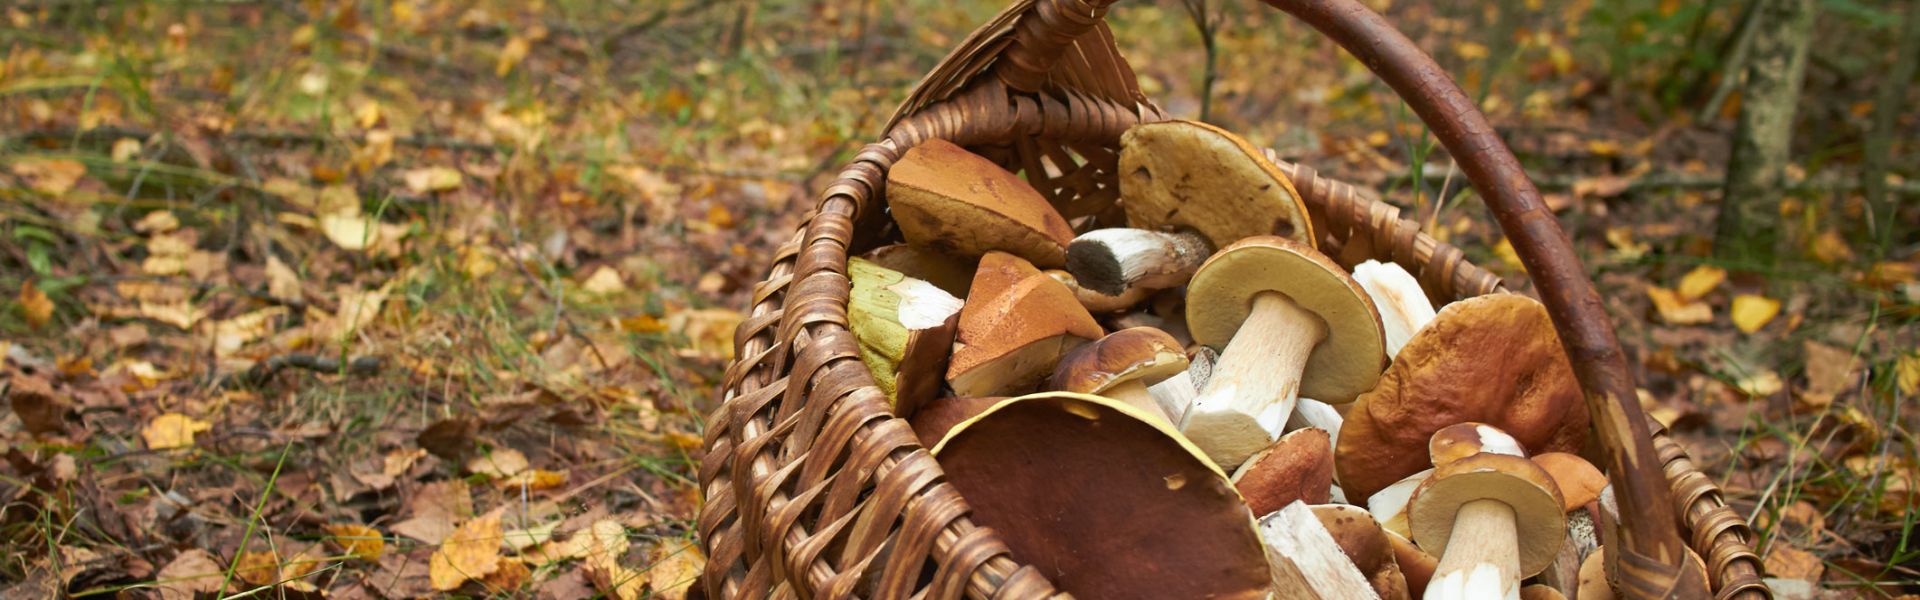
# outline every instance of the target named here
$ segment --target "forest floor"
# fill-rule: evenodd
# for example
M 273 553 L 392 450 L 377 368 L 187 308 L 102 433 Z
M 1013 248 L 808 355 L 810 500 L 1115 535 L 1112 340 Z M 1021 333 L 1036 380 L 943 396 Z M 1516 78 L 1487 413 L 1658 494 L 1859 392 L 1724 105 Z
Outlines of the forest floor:
M 695 461 L 742 306 L 834 167 L 874 136 L 905 91 L 999 2 L 659 1 L 27 2 L 0 12 L 0 378 L 11 410 L 0 412 L 0 578 L 5 598 L 269 593 L 299 597 L 532 596 L 681 597 L 702 559 L 693 540 Z M 1913 209 L 1880 242 L 1859 191 L 1862 137 L 1897 19 L 1855 3 L 1828 0 L 1811 73 L 1774 265 L 1732 264 L 1711 259 L 1713 222 L 1737 96 L 1707 110 L 1739 5 L 1661 1 L 1445 4 L 1407 0 L 1375 3 L 1461 78 L 1537 176 L 1601 286 L 1651 413 L 1669 426 L 1755 527 L 1779 585 L 1877 597 L 1920 592 L 1914 393 L 1920 382 L 1920 290 Z M 1206 56 L 1181 4 L 1139 2 L 1115 9 L 1114 27 L 1147 92 L 1172 114 L 1206 118 L 1325 172 L 1372 187 L 1521 291 L 1528 289 L 1513 253 L 1426 131 L 1362 66 L 1304 27 L 1251 2 L 1219 7 L 1218 79 L 1201 102 Z M 1917 134 L 1895 146 L 1913 169 Z M 1898 126 L 1913 133 L 1920 115 L 1909 108 Z

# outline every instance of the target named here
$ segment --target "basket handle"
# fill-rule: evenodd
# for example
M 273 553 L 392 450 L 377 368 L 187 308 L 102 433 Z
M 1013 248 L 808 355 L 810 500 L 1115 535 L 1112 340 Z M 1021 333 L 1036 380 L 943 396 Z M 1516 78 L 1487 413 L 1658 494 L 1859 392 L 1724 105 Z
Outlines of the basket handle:
M 1546 306 L 1583 389 L 1623 514 L 1636 515 L 1617 524 L 1614 548 L 1608 552 L 1609 570 L 1627 598 L 1705 598 L 1709 591 L 1704 571 L 1691 567 L 1662 465 L 1652 446 L 1650 423 L 1639 405 L 1625 359 L 1604 308 L 1568 238 L 1515 157 L 1476 106 L 1436 62 L 1378 14 L 1355 0 L 1262 0 L 1314 27 L 1351 53 L 1398 93 L 1433 131 L 1483 198 L 1517 253 Z M 1114 0 L 1018 0 L 1034 3 L 1033 12 L 1016 25 L 1013 42 L 996 68 L 999 78 L 1014 90 L 1040 92 L 1059 53 L 1098 23 Z

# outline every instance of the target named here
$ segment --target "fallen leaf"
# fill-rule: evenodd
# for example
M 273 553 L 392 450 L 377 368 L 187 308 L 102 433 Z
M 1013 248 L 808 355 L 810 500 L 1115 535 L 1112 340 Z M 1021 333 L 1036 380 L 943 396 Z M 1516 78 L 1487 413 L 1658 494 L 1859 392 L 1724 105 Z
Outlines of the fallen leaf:
M 1676 291 L 1682 299 L 1690 301 L 1699 299 L 1709 293 L 1718 286 L 1726 279 L 1727 273 L 1724 269 L 1707 265 L 1702 265 L 1695 268 L 1683 276 L 1677 287 Z
M 525 528 L 508 530 L 504 534 L 504 542 L 507 547 L 516 552 L 524 552 L 528 549 L 550 541 L 555 530 L 562 522 L 556 520 Z
M 1763 296 L 1748 294 L 1741 294 L 1734 297 L 1731 308 L 1731 317 L 1738 330 L 1750 334 L 1762 328 L 1777 315 L 1781 307 L 1781 302 Z
M 1646 293 L 1652 301 L 1658 314 L 1664 322 L 1676 325 L 1688 325 L 1708 322 L 1712 320 L 1712 309 L 1705 303 L 1685 300 L 1672 290 L 1656 286 L 1650 286 Z
M 1808 381 L 1807 387 L 1801 394 L 1802 399 L 1817 407 L 1831 404 L 1836 397 L 1853 386 L 1857 378 L 1858 359 L 1853 353 L 1808 339 L 1803 345 L 1805 360 L 1805 371 Z
M 275 299 L 290 302 L 299 302 L 302 298 L 302 290 L 299 276 L 276 256 L 269 255 L 265 267 L 265 274 L 267 278 L 268 294 Z
M 280 322 L 290 313 L 285 306 L 271 306 L 229 319 L 213 323 L 215 356 L 223 357 L 230 356 L 247 344 L 266 337 L 274 332 Z
M 172 232 L 180 227 L 180 222 L 173 212 L 169 210 L 156 210 L 148 213 L 133 225 L 135 231 L 151 235 Z
M 48 324 L 53 316 L 55 306 L 48 295 L 36 287 L 32 281 L 26 281 L 22 286 L 18 299 L 26 321 L 30 326 L 37 329 Z
M 496 76 L 503 77 L 509 73 L 526 57 L 530 50 L 530 40 L 521 36 L 512 36 L 504 45 L 497 58 L 495 68 Z
M 1812 241 L 1809 251 L 1813 258 L 1826 264 L 1833 265 L 1852 260 L 1856 256 L 1845 239 L 1837 229 L 1829 228 L 1821 233 Z
M 462 183 L 462 176 L 459 171 L 448 167 L 436 166 L 409 170 L 403 173 L 403 179 L 408 189 L 417 194 L 425 194 L 434 192 L 449 191 L 460 188 Z
M 607 266 L 601 266 L 595 271 L 583 282 L 581 289 L 587 293 L 599 296 L 606 296 L 626 291 L 626 286 L 620 273 L 616 270 Z
M 524 562 L 515 558 L 502 558 L 499 562 L 499 568 L 481 579 L 481 584 L 491 592 L 509 592 L 517 590 L 524 586 L 530 577 L 531 572 Z
M 272 585 L 280 580 L 281 567 L 280 562 L 271 551 L 244 551 L 235 560 L 234 572 L 239 579 L 249 584 L 260 586 Z
M 32 157 L 16 160 L 10 167 L 11 172 L 25 180 L 31 190 L 49 196 L 61 196 L 71 190 L 81 176 L 85 175 L 87 169 L 82 163 L 67 159 L 52 159 Z
M 195 307 L 190 300 L 182 299 L 174 301 L 140 301 L 136 312 L 142 317 L 186 331 L 191 331 L 197 323 L 207 315 L 206 309 Z
M 484 577 L 498 569 L 501 561 L 500 546 L 503 534 L 498 516 L 487 514 L 469 521 L 459 526 L 433 554 L 429 563 L 429 576 L 435 589 L 441 591 L 453 591 L 469 580 Z
M 645 574 L 615 563 L 587 565 L 585 572 L 598 590 L 607 597 L 616 600 L 638 600 L 643 597 L 645 586 L 648 582 Z
M 540 491 L 556 489 L 566 484 L 569 476 L 567 470 L 553 471 L 542 469 L 529 469 L 497 482 L 496 486 L 503 489 L 518 488 L 523 488 L 529 491 Z
M 1615 258 L 1626 261 L 1638 260 L 1651 250 L 1650 244 L 1634 240 L 1632 229 L 1628 227 L 1610 227 L 1605 230 L 1605 238 L 1614 249 Z
M 1773 576 L 1812 581 L 1818 581 L 1824 571 L 1824 565 L 1820 558 L 1796 547 L 1782 540 L 1776 539 L 1769 545 L 1764 562 L 1767 573 Z
M 527 458 L 519 451 L 509 448 L 499 448 L 486 455 L 473 458 L 465 465 L 468 472 L 488 477 L 494 479 L 506 479 L 528 469 L 529 464 Z
M 1897 358 L 1895 366 L 1895 372 L 1897 386 L 1902 393 L 1911 396 L 1920 390 L 1920 351 L 1914 351 L 1902 355 Z
M 467 518 L 473 513 L 471 493 L 465 480 L 454 479 L 433 482 L 420 487 L 408 503 L 413 516 L 390 527 L 393 532 L 430 544 L 441 544 L 454 532 L 456 522 Z
M 733 310 L 714 308 L 710 309 L 684 310 L 669 314 L 665 321 L 670 330 L 687 338 L 689 342 L 684 352 L 698 358 L 729 359 L 733 358 L 733 332 L 743 318 L 743 314 Z
M 328 541 L 333 544 L 346 556 L 367 560 L 378 561 L 384 551 L 385 541 L 377 529 L 363 525 L 348 523 L 344 524 L 332 524 L 324 527 L 325 531 L 331 536 Z
M 14 414 L 21 419 L 23 425 L 28 432 L 38 435 L 62 432 L 65 428 L 66 404 L 43 377 L 32 375 L 13 375 L 8 388 L 8 400 Z
M 374 223 L 364 215 L 323 214 L 318 217 L 318 225 L 325 237 L 343 249 L 351 251 L 363 251 L 376 242 L 378 229 L 374 227 Z
M 142 144 L 139 140 L 127 137 L 122 137 L 115 141 L 111 147 L 110 156 L 114 162 L 126 162 L 139 156 Z
M 612 519 L 600 519 L 584 529 L 574 532 L 566 541 L 546 543 L 529 552 L 528 556 L 538 559 L 544 564 L 573 559 L 584 559 L 589 565 L 612 563 L 628 551 L 630 544 L 624 525 Z
M 210 594 L 218 591 L 225 576 L 225 570 L 210 553 L 200 549 L 190 549 L 180 553 L 156 575 L 155 586 L 163 600 L 192 600 L 198 595 L 204 593 Z
M 1764 398 L 1779 392 L 1784 387 L 1781 379 L 1776 372 L 1769 370 L 1762 370 L 1740 378 L 1736 383 L 1736 387 L 1742 392 L 1751 396 Z
M 705 560 L 698 546 L 685 539 L 665 539 L 653 549 L 652 564 L 648 570 L 648 580 L 652 593 L 651 597 L 667 600 L 684 600 L 693 582 L 700 572 Z
M 212 424 L 177 413 L 166 413 L 155 418 L 141 431 L 149 449 L 158 450 L 192 446 L 196 433 L 208 431 Z

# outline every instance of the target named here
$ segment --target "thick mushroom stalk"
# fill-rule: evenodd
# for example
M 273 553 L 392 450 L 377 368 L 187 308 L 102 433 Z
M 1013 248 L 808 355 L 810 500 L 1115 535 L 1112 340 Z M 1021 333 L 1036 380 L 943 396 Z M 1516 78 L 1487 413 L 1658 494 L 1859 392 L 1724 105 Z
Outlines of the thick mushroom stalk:
M 1427 296 L 1413 276 L 1397 264 L 1369 260 L 1353 267 L 1353 277 L 1369 295 L 1379 312 L 1383 326 L 1387 353 L 1390 357 L 1397 356 L 1400 349 L 1427 323 L 1433 320 L 1437 313 Z
M 1557 554 L 1565 534 L 1560 494 L 1547 473 L 1527 458 L 1501 454 L 1484 453 L 1451 461 L 1440 467 L 1414 495 L 1409 517 L 1415 543 L 1440 555 L 1440 561 L 1423 595 L 1428 600 L 1517 599 L 1521 580 L 1543 570 Z
M 1430 583 L 1425 596 L 1428 600 L 1469 600 L 1517 597 L 1519 584 L 1518 547 L 1510 541 L 1516 536 L 1514 512 L 1510 506 L 1497 500 L 1477 500 L 1461 506 L 1456 514 L 1454 528 L 1448 542 L 1448 551 L 1441 557 L 1434 580 Z
M 1088 289 L 1111 296 L 1120 296 L 1130 291 L 1164 289 L 1184 285 L 1213 251 L 1213 245 L 1204 237 L 1191 231 L 1167 232 L 1128 228 L 1112 228 L 1092 231 L 1078 236 L 1067 248 L 1067 269 Z
M 1223 248 L 1202 266 L 1188 286 L 1187 324 L 1197 342 L 1222 349 L 1221 358 L 1184 419 L 1183 432 L 1224 468 L 1232 468 L 1272 442 L 1283 428 L 1301 394 L 1332 403 L 1347 403 L 1376 384 L 1385 360 L 1378 318 L 1363 290 L 1330 259 L 1305 246 L 1277 237 L 1256 235 Z

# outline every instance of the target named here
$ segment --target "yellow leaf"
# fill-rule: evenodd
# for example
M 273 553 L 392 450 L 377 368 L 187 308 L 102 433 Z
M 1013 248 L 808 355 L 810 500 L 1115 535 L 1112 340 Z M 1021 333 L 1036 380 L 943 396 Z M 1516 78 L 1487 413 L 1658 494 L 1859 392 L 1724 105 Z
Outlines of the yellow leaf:
M 1780 302 L 1763 296 L 1742 293 L 1734 298 L 1731 308 L 1731 317 L 1734 323 L 1742 332 L 1751 334 L 1763 327 L 1777 315 L 1781 306 Z
M 1695 268 L 1683 276 L 1677 287 L 1677 293 L 1682 299 L 1690 301 L 1698 299 L 1709 293 L 1726 279 L 1726 270 L 1705 264 Z
M 590 294 L 601 296 L 610 295 L 622 292 L 627 289 L 620 272 L 608 266 L 601 266 L 589 276 L 582 285 L 582 290 Z
M 667 600 L 684 600 L 693 581 L 699 574 L 705 560 L 697 546 L 686 540 L 677 538 L 662 541 L 652 552 L 652 565 L 648 571 L 649 585 L 652 591 L 652 597 Z
M 197 433 L 210 430 L 212 424 L 177 413 L 167 413 L 154 418 L 142 431 L 142 435 L 149 449 L 158 450 L 192 446 Z
M 285 301 L 296 302 L 302 299 L 302 289 L 300 285 L 299 276 L 289 267 L 275 256 L 269 255 L 265 268 L 268 286 L 268 292 L 271 297 Z
M 49 296 L 35 286 L 32 281 L 28 281 L 23 284 L 17 299 L 22 308 L 26 322 L 32 327 L 37 329 L 49 323 L 56 308 Z
M 342 553 L 351 557 L 372 561 L 377 561 L 384 552 L 384 539 L 377 529 L 363 525 L 347 523 L 326 525 L 324 529 L 330 536 L 329 541 L 339 548 Z
M 531 575 L 531 571 L 522 560 L 514 558 L 502 558 L 500 562 L 500 568 L 482 579 L 482 585 L 490 591 L 497 592 L 509 592 L 518 590 L 527 583 Z
M 434 589 L 441 591 L 453 591 L 470 579 L 482 578 L 498 570 L 501 560 L 500 549 L 503 533 L 498 516 L 487 514 L 469 521 L 459 526 L 432 555 L 429 562 L 429 577 Z
M 273 553 L 265 551 L 246 551 L 239 554 L 235 561 L 234 570 L 237 576 L 246 583 L 258 586 L 272 585 L 279 580 L 280 570 L 280 563 Z
M 524 60 L 530 49 L 530 41 L 526 38 L 518 36 L 513 36 L 504 45 L 496 61 L 496 76 L 503 77 L 512 71 L 518 64 Z
M 541 491 L 555 489 L 565 485 L 569 476 L 567 471 L 553 471 L 542 469 L 529 469 L 498 482 L 496 486 L 505 489 L 518 489 L 523 488 L 530 491 Z
M 717 309 L 682 310 L 669 315 L 665 320 L 671 330 L 688 338 L 689 346 L 684 352 L 695 357 L 730 359 L 734 356 L 732 342 L 734 329 L 743 319 L 743 315 L 735 310 Z
M 177 217 L 170 210 L 157 210 L 148 213 L 133 225 L 134 229 L 139 232 L 149 234 L 161 234 L 171 232 L 179 228 L 180 223 Z
M 377 102 L 369 101 L 362 104 L 355 110 L 354 114 L 356 123 L 363 129 L 370 129 L 379 123 L 382 117 L 382 112 L 381 105 Z
M 1656 286 L 1648 287 L 1647 293 L 1662 320 L 1667 323 L 1677 325 L 1688 325 L 1708 322 L 1712 320 L 1711 307 L 1704 303 L 1684 300 L 1672 290 Z
M 460 188 L 462 183 L 462 176 L 459 171 L 443 166 L 437 166 L 406 171 L 402 176 L 409 190 L 419 194 L 454 190 Z
M 1635 241 L 1631 229 L 1627 227 L 1610 227 L 1605 232 L 1605 237 L 1609 243 L 1615 250 L 1617 258 L 1628 261 L 1635 260 L 1645 255 L 1651 248 L 1649 244 Z
M 1920 351 L 1905 353 L 1897 359 L 1895 367 L 1896 382 L 1899 389 L 1902 393 L 1911 396 L 1920 390 Z
M 273 306 L 214 323 L 215 342 L 214 347 L 216 356 L 230 356 L 246 344 L 265 337 L 272 333 L 280 322 L 289 312 L 285 306 Z
M 1454 47 L 1455 51 L 1461 58 L 1469 60 L 1474 60 L 1486 57 L 1489 53 L 1489 49 L 1485 45 L 1473 42 L 1464 41 L 1456 43 Z
M 10 167 L 11 172 L 24 179 L 30 188 L 36 192 L 50 196 L 60 196 L 71 190 L 81 176 L 85 175 L 87 167 L 76 161 L 64 159 L 28 158 L 14 162 Z
M 467 461 L 466 468 L 468 472 L 485 476 L 495 479 L 504 479 L 518 474 L 528 469 L 529 464 L 527 458 L 519 451 L 509 448 L 499 448 L 485 456 L 476 457 Z
M 633 333 L 660 333 L 667 330 L 667 326 L 658 319 L 648 314 L 641 314 L 631 317 L 624 318 L 619 320 L 619 326 L 622 331 Z
M 206 316 L 207 310 L 194 308 L 190 301 L 184 299 L 172 301 L 139 301 L 138 314 L 143 317 L 179 328 L 184 331 L 192 329 L 196 323 Z
M 1855 256 L 1849 245 L 1837 229 L 1829 229 L 1824 231 L 1812 241 L 1810 253 L 1815 259 L 1827 264 L 1832 265 L 1852 260 Z
M 318 219 L 318 224 L 323 234 L 331 241 L 343 249 L 351 251 L 361 251 L 371 245 L 377 238 L 377 232 L 369 218 L 359 215 L 321 214 Z

